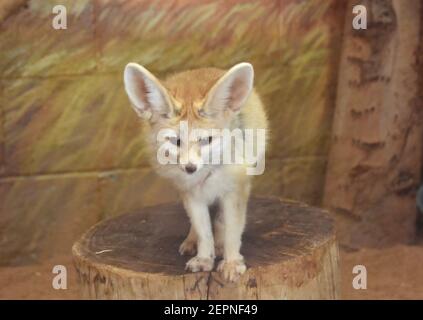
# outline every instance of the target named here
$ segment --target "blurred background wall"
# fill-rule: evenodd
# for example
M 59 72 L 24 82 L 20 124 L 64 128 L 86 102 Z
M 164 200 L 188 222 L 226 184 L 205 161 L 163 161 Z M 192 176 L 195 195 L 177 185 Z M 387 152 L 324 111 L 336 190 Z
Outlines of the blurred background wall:
M 205 66 L 227 68 L 240 61 L 250 61 L 256 69 L 256 86 L 264 101 L 271 123 L 271 143 L 267 154 L 265 175 L 255 178 L 254 194 L 279 196 L 300 200 L 313 205 L 321 205 L 337 187 L 324 193 L 326 181 L 328 159 L 337 154 L 331 147 L 333 121 L 337 102 L 336 98 L 341 50 L 345 45 L 342 35 L 352 24 L 344 18 L 353 5 L 347 1 L 292 0 L 71 0 L 1 2 L 0 48 L 0 264 L 19 264 L 40 260 L 61 253 L 69 253 L 72 243 L 82 232 L 101 219 L 138 210 L 144 206 L 177 199 L 177 194 L 167 182 L 158 178 L 148 166 L 140 133 L 141 123 L 132 110 L 123 88 L 122 73 L 124 66 L 131 61 L 140 63 L 159 76 L 187 69 Z M 56 30 L 51 27 L 52 7 L 56 4 L 65 5 L 68 13 L 67 30 Z M 325 204 L 343 216 L 342 206 L 326 200 Z
M 339 73 L 335 113 L 333 124 L 331 147 L 327 169 L 324 200 L 324 206 L 329 207 L 337 220 L 338 241 L 353 248 L 359 248 L 365 246 L 380 247 L 401 243 L 411 243 L 415 241 L 416 231 L 416 190 L 421 182 L 423 107 L 422 90 L 423 42 L 422 31 L 423 21 L 422 0 L 386 0 L 380 1 L 364 0 L 359 3 L 367 7 L 368 21 L 368 30 L 354 30 L 351 26 L 354 16 L 351 9 L 347 13 Z M 349 1 L 348 8 L 352 8 L 356 1 Z

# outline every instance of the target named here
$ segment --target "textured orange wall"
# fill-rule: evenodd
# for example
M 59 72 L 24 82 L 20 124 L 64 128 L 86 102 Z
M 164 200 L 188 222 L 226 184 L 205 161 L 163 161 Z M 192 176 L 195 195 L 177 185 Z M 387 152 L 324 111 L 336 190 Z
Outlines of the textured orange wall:
M 176 195 L 167 182 L 157 178 L 148 166 L 140 134 L 140 122 L 131 109 L 122 85 L 122 69 L 129 60 L 141 63 L 159 76 L 172 72 L 203 66 L 229 67 L 239 61 L 250 61 L 256 68 L 256 86 L 266 105 L 271 122 L 271 146 L 268 153 L 265 174 L 256 179 L 255 192 L 295 198 L 318 205 L 321 199 L 332 117 L 334 85 L 343 13 L 341 1 L 259 0 L 216 1 L 204 0 L 138 0 L 77 0 L 37 1 L 33 0 L 7 17 L 0 26 L 0 191 L 0 263 L 22 263 L 69 251 L 73 240 L 91 225 L 103 218 L 136 210 L 144 206 L 175 199 Z M 55 30 L 50 26 L 53 16 L 51 12 L 53 4 L 64 4 L 68 10 L 68 30 Z

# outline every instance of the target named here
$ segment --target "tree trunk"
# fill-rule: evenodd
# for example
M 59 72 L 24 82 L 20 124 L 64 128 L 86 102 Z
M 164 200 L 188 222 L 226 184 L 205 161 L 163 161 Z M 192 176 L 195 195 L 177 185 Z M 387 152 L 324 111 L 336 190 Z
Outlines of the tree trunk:
M 246 260 L 248 269 L 237 283 L 226 283 L 217 272 L 188 273 L 183 268 L 188 257 L 179 257 L 178 248 L 188 230 L 188 220 L 181 205 L 177 204 L 169 204 L 145 208 L 142 212 L 122 216 L 102 222 L 91 229 L 74 245 L 73 252 L 75 263 L 81 283 L 84 297 L 94 299 L 334 299 L 339 297 L 339 278 L 337 245 L 335 241 L 333 223 L 325 211 L 294 202 L 287 202 L 276 199 L 255 199 L 250 201 L 248 214 L 249 219 L 244 237 L 242 252 Z
M 352 247 L 369 246 L 374 247 L 412 241 L 415 235 L 416 208 L 415 203 L 415 192 L 420 180 L 422 141 L 422 100 L 419 94 L 419 68 L 417 57 L 419 51 L 421 22 L 421 0 L 381 0 L 377 1 L 361 1 L 367 7 L 368 19 L 368 30 L 352 30 L 352 9 L 356 1 L 349 1 L 340 69 L 333 132 L 333 139 L 329 156 L 324 199 L 324 204 L 335 213 L 340 243 Z

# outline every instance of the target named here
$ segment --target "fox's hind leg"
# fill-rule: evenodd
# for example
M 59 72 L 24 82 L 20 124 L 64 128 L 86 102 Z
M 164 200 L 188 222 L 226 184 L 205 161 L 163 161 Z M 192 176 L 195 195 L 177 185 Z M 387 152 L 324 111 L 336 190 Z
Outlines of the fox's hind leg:
M 194 255 L 196 252 L 197 240 L 197 236 L 194 229 L 192 225 L 191 224 L 189 232 L 186 238 L 181 244 L 179 248 L 179 253 L 182 255 Z
M 221 209 L 219 208 L 218 212 L 216 214 L 214 221 L 214 232 L 215 248 L 215 252 L 216 256 L 221 257 L 223 257 L 224 249 L 225 229 L 225 227 L 223 217 L 223 213 Z

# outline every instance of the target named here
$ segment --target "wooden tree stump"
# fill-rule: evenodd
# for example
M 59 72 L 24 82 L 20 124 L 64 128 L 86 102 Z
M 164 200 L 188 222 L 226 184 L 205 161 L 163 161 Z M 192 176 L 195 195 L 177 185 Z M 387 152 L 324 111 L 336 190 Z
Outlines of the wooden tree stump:
M 216 271 L 192 273 L 183 270 L 188 257 L 183 257 L 178 254 L 178 247 L 188 232 L 189 223 L 181 204 L 170 204 L 148 207 L 137 213 L 121 216 L 101 222 L 89 230 L 73 247 L 73 255 L 85 298 L 100 299 L 334 299 L 339 297 L 338 252 L 332 220 L 325 211 L 299 203 L 276 199 L 261 198 L 250 200 L 247 227 L 243 237 L 242 251 L 248 268 L 237 283 L 226 283 Z

